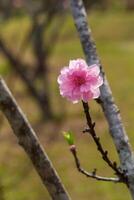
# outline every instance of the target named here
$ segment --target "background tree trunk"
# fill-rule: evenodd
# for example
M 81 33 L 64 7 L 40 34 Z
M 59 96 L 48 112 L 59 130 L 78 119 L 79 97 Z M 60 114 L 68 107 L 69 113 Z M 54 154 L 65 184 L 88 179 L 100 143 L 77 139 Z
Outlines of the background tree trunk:
M 126 8 L 129 10 L 134 10 L 134 0 L 126 0 Z

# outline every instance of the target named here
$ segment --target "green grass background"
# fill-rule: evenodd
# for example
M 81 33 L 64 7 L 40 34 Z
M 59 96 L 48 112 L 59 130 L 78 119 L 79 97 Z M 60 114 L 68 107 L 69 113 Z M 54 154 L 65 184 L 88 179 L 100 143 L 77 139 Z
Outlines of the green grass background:
M 40 122 L 40 114 L 33 98 L 29 97 L 26 88 L 17 75 L 13 73 L 7 61 L 0 55 L 0 73 L 6 80 L 9 86 L 16 98 L 18 102 L 26 114 L 29 120 L 36 131 L 39 138 L 46 150 L 60 176 L 72 199 L 77 200 L 126 200 L 131 199 L 127 188 L 122 184 L 118 184 L 99 182 L 89 179 L 78 173 L 75 167 L 72 157 L 64 140 L 61 132 L 65 130 L 72 130 L 75 134 L 75 142 L 77 146 L 81 163 L 86 169 L 90 171 L 97 167 L 98 174 L 106 176 L 113 176 L 113 173 L 105 164 L 100 157 L 92 140 L 89 136 L 81 134 L 85 124 L 85 120 L 83 115 L 81 103 L 74 105 L 59 96 L 59 93 L 56 79 L 62 66 L 67 65 L 69 60 L 81 57 L 84 57 L 78 37 L 71 17 L 67 15 L 67 19 L 63 27 L 59 27 L 60 35 L 58 43 L 54 49 L 53 55 L 49 58 L 50 67 L 49 71 L 51 84 L 52 105 L 55 112 L 62 112 L 62 118 L 65 119 L 61 122 L 58 117 L 56 122 Z M 134 13 L 121 11 L 119 12 L 110 11 L 106 12 L 92 12 L 88 17 L 97 46 L 97 49 L 99 54 L 116 101 L 121 111 L 122 118 L 126 128 L 132 145 L 134 146 L 134 57 Z M 37 200 L 42 199 L 49 200 L 50 198 L 29 160 L 23 151 L 19 146 L 15 137 L 5 118 L 0 114 L 0 180 L 1 190 L 3 191 L 5 200 Z M 18 19 L 14 18 L 8 22 L 0 25 L 1 29 L 1 33 L 6 40 L 8 46 L 13 48 L 16 52 L 20 47 L 26 34 L 30 27 L 30 21 L 26 18 Z M 109 134 L 107 124 L 100 108 L 95 102 L 91 102 L 90 105 L 93 118 L 96 122 L 96 129 L 101 139 L 104 146 L 109 152 L 112 159 L 118 161 L 118 159 L 113 142 Z M 29 46 L 28 50 L 23 53 L 23 58 L 31 63 L 33 58 Z

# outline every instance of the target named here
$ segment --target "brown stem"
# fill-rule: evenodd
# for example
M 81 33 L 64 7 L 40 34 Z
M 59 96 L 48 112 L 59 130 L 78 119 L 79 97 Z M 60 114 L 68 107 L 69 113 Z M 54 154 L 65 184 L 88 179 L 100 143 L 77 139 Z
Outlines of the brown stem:
M 91 118 L 89 110 L 89 106 L 88 103 L 86 103 L 82 101 L 83 106 L 87 122 L 88 127 L 89 128 L 85 130 L 89 133 L 90 133 L 90 134 L 94 141 L 97 147 L 97 148 L 101 155 L 103 159 L 108 165 L 111 168 L 115 171 L 115 174 L 123 180 L 125 181 L 123 182 L 127 182 L 127 179 L 125 175 L 125 172 L 122 172 L 117 166 L 116 162 L 112 162 L 108 156 L 108 151 L 104 150 L 102 145 L 100 141 L 100 139 L 97 135 L 95 129 L 95 123 L 93 123 Z
M 78 158 L 76 149 L 73 147 L 74 148 L 70 149 L 72 153 L 72 154 L 74 157 L 75 163 L 78 170 L 80 172 L 86 176 L 87 177 L 95 179 L 99 181 L 103 181 L 112 182 L 119 183 L 124 181 L 120 178 L 106 177 L 104 177 L 96 175 L 96 169 L 91 173 L 88 172 L 83 169 L 80 164 L 79 158 Z
M 111 90 L 109 86 L 108 82 L 101 65 L 100 59 L 97 53 L 96 48 L 95 42 L 92 36 L 92 31 L 89 23 L 89 25 L 88 26 L 86 11 L 82 0 L 70 0 L 70 3 L 74 20 L 80 39 L 87 62 L 89 66 L 93 64 L 97 64 L 100 66 L 101 74 L 104 80 L 104 83 L 100 88 L 101 93 L 100 98 L 100 104 L 104 112 L 107 121 L 109 126 L 110 133 L 113 139 L 120 161 L 122 169 L 126 170 L 129 181 L 130 190 L 133 198 L 134 200 L 134 157 L 132 149 L 125 129 L 117 106 L 114 101 Z

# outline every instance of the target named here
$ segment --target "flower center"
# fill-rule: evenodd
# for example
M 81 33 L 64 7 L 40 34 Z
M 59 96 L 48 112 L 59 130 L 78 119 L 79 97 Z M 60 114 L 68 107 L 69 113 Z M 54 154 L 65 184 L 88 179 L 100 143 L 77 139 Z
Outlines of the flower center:
M 76 76 L 75 78 L 74 76 L 74 82 L 77 87 L 78 87 L 84 84 L 85 82 L 85 77 L 80 76 Z

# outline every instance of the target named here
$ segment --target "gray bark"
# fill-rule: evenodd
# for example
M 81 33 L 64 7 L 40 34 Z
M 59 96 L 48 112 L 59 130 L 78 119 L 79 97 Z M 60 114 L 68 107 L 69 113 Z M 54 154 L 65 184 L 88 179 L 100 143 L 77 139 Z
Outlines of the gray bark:
M 69 200 L 70 198 L 67 193 L 62 183 L 61 182 L 59 177 L 52 164 L 43 148 L 40 143 L 36 135 L 36 134 L 31 127 L 28 121 L 24 115 L 22 111 L 17 104 L 15 100 L 7 87 L 5 83 L 1 78 L 0 80 L 0 109 L 4 114 L 8 120 L 12 128 L 14 133 L 18 139 L 18 142 L 23 148 L 32 162 L 37 172 L 40 176 L 44 185 L 45 185 L 50 195 L 53 200 Z
M 70 0 L 71 4 L 72 12 L 75 23 L 81 42 L 86 58 L 88 65 L 96 64 L 100 66 L 101 72 L 101 76 L 102 76 L 104 80 L 104 84 L 102 85 L 100 89 L 101 91 L 101 95 L 99 100 L 98 101 L 100 104 L 104 112 L 107 121 L 109 126 L 110 133 L 112 137 L 117 151 L 119 156 L 122 169 L 125 170 L 128 177 L 128 179 L 131 195 L 132 193 L 132 197 L 134 200 L 134 157 L 128 138 L 126 131 L 123 125 L 119 110 L 114 101 L 111 90 L 108 83 L 107 79 L 101 65 L 100 60 L 97 54 L 96 47 L 95 43 L 92 37 L 90 25 L 89 27 L 87 21 L 86 12 L 83 3 L 81 0 Z

